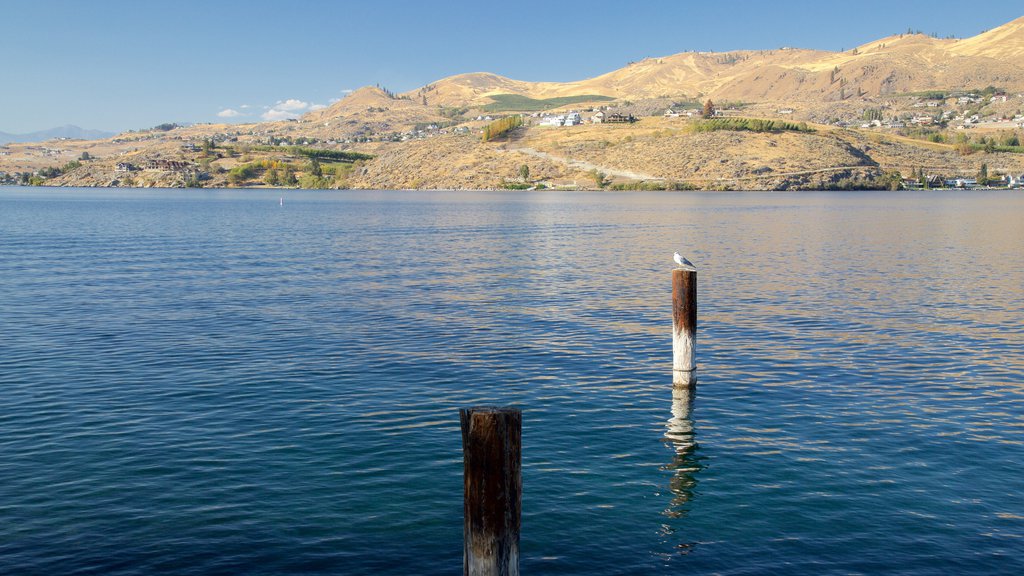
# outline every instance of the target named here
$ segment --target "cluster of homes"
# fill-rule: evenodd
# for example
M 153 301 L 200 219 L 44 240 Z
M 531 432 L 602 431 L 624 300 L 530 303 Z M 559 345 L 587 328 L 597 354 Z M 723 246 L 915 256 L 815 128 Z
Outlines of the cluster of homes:
M 158 159 L 150 159 L 146 161 L 145 169 L 150 170 L 156 170 L 181 173 L 186 176 L 200 176 L 200 171 L 196 165 L 190 162 L 174 160 Z M 120 162 L 115 165 L 115 172 L 122 173 L 128 173 L 142 170 L 143 168 L 135 164 L 128 162 Z
M 399 133 L 392 133 L 379 139 L 383 140 L 386 139 L 392 141 L 406 141 L 416 139 L 423 139 L 451 133 L 456 134 L 463 134 L 471 132 L 469 126 L 442 127 L 436 124 L 430 124 L 425 127 L 411 130 Z M 354 141 L 350 139 L 342 142 L 343 144 Z
M 373 142 L 401 142 L 431 138 L 447 134 L 465 134 L 470 132 L 470 128 L 466 126 L 442 127 L 437 124 L 430 124 L 426 126 L 400 132 L 396 131 L 384 132 L 363 131 L 350 137 L 324 141 L 322 142 L 329 145 Z
M 23 150 L 30 151 L 37 151 L 41 152 L 41 155 L 45 157 L 60 157 L 67 151 L 63 149 L 53 148 L 46 146 L 25 146 Z M 0 156 L 5 156 L 10 155 L 10 151 L 6 150 L 0 150 Z
M 542 116 L 539 125 L 542 126 L 573 126 L 582 124 L 583 122 L 580 112 L 571 112 L 567 114 L 553 115 L 546 115 Z
M 895 117 L 885 120 L 873 120 L 861 123 L 859 128 L 905 128 L 909 126 L 930 126 L 944 124 L 953 125 L 956 129 L 985 128 L 1010 129 L 1024 128 L 1024 115 L 1017 115 L 1012 118 L 1006 117 L 998 117 L 982 118 L 979 114 L 968 115 L 958 115 L 950 110 L 934 115 L 915 115 L 901 118 Z M 834 124 L 841 127 L 850 127 L 852 123 L 844 121 L 838 121 Z
M 935 175 L 930 175 L 925 178 L 927 181 L 927 188 L 938 189 L 942 188 L 951 189 L 973 189 L 982 188 L 977 179 L 965 177 L 946 178 Z M 1006 175 L 988 182 L 985 188 L 1003 188 L 1024 189 L 1024 174 L 1019 175 Z M 910 190 L 920 190 L 926 187 L 920 180 L 911 178 L 903 181 L 904 188 Z
M 668 108 L 664 114 L 665 117 L 670 118 L 676 118 L 680 117 L 693 118 L 703 117 L 703 109 L 678 109 Z M 777 109 L 777 113 L 785 115 L 789 115 L 794 113 L 794 109 Z M 715 109 L 713 112 L 713 116 L 718 117 L 724 116 L 724 110 Z
M 539 126 L 573 126 L 585 123 L 584 119 L 579 112 L 569 112 L 565 114 L 544 114 L 540 116 Z M 618 124 L 633 123 L 638 120 L 631 114 L 627 115 L 618 113 L 608 113 L 602 110 L 599 110 L 586 120 L 592 124 Z
M 969 114 L 962 109 L 993 103 L 1005 103 L 1013 98 L 1024 99 L 1024 93 L 1013 96 L 1002 93 L 987 97 L 976 94 L 970 94 L 941 99 L 922 99 L 912 104 L 910 108 L 923 109 L 936 109 L 930 112 L 916 112 L 909 114 L 895 114 L 887 119 L 877 119 L 861 122 L 838 120 L 834 124 L 840 127 L 847 127 L 858 125 L 862 128 L 904 128 L 914 126 L 948 125 L 957 129 L 985 128 L 1004 129 L 1024 128 L 1024 115 L 1018 114 L 1011 118 L 1007 115 L 992 115 L 983 117 L 977 113 Z M 961 110 L 941 110 L 944 105 L 961 108 Z

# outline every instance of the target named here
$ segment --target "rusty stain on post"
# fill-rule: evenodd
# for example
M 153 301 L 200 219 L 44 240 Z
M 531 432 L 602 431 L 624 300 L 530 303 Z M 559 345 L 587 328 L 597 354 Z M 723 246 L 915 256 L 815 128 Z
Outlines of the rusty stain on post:
M 521 511 L 521 410 L 513 408 L 475 407 L 460 410 L 464 457 L 464 576 L 518 576 Z
M 697 314 L 696 287 L 697 283 L 697 274 L 695 270 L 678 268 L 672 271 L 673 303 L 673 384 L 679 386 L 692 386 L 696 381 L 696 364 L 695 357 Z

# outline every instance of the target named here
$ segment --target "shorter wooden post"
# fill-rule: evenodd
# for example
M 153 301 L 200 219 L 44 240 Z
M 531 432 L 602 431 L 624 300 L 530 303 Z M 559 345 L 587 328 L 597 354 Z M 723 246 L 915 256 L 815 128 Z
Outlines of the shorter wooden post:
M 518 576 L 521 511 L 521 410 L 513 408 L 475 407 L 460 410 L 464 457 L 464 576 Z
M 696 290 L 697 282 L 697 271 L 691 269 L 677 268 L 672 271 L 673 303 L 673 384 L 677 386 L 693 386 L 696 381 L 696 366 L 695 357 L 697 314 Z

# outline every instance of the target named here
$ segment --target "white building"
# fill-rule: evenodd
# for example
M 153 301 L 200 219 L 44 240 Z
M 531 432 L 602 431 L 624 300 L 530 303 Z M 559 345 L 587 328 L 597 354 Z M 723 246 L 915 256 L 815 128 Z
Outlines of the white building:
M 953 179 L 946 180 L 946 185 L 953 188 L 969 189 L 977 187 L 978 183 L 976 179 L 970 178 L 957 178 Z

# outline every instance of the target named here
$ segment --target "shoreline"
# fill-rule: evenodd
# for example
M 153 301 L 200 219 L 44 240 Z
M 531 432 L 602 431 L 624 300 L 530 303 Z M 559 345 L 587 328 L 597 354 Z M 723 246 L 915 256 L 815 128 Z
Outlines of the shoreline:
M 130 190 L 207 190 L 228 191 L 232 190 L 265 191 L 332 192 L 354 191 L 407 192 L 505 192 L 515 194 L 525 193 L 574 192 L 633 193 L 639 192 L 656 193 L 685 193 L 689 192 L 712 193 L 726 193 L 735 192 L 758 193 L 877 192 L 905 193 L 910 192 L 948 192 L 952 191 L 965 192 L 1016 191 L 1024 192 L 1024 187 L 924 188 L 906 188 L 895 190 L 872 188 L 831 189 L 826 188 L 814 189 L 721 189 L 699 188 L 676 190 L 643 189 L 575 188 L 512 189 L 504 188 L 317 188 L 254 186 L 224 187 L 143 186 L 91 186 L 55 185 L 0 184 L 0 189 L 13 189 L 17 188 L 58 190 L 65 189 Z

